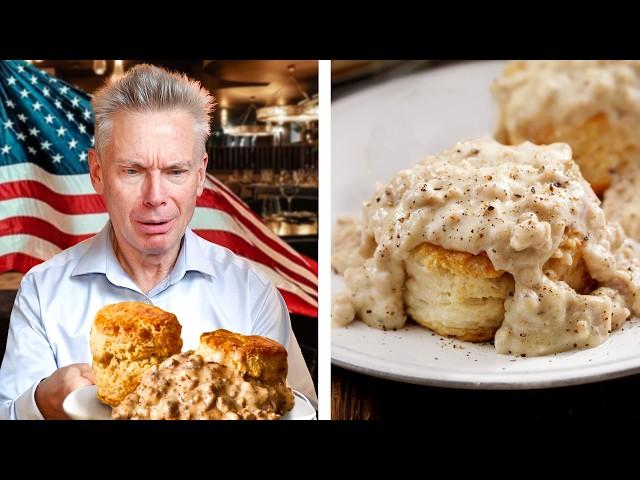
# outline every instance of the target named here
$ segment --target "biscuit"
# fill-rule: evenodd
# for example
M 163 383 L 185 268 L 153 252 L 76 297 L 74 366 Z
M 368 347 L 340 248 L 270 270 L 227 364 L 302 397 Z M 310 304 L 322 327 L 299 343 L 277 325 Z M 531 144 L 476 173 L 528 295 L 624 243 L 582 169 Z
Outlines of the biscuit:
M 508 63 L 501 76 L 494 81 L 491 88 L 498 107 L 499 115 L 495 138 L 503 144 L 516 145 L 528 140 L 539 145 L 560 142 L 568 143 L 572 147 L 574 161 L 580 166 L 581 173 L 600 197 L 611 184 L 614 174 L 625 168 L 640 151 L 640 141 L 636 133 L 640 127 L 640 107 L 635 99 L 640 92 L 640 63 L 633 61 L 602 61 L 516 61 Z
M 203 333 L 200 338 L 200 344 L 194 353 L 201 356 L 208 362 L 213 362 L 221 364 L 241 375 L 247 375 L 258 379 L 266 383 L 285 382 L 288 370 L 287 357 L 287 352 L 281 344 L 266 337 L 255 335 L 246 336 L 222 329 L 211 332 Z
M 405 263 L 407 275 L 405 295 L 404 299 L 408 314 L 419 324 L 432 330 L 439 334 L 469 341 L 484 341 L 492 339 L 504 318 L 504 299 L 514 290 L 514 280 L 510 274 L 495 270 L 486 255 L 474 255 L 464 252 L 454 252 L 426 242 L 413 249 Z
M 103 402 L 112 406 L 118 405 L 124 397 L 135 390 L 141 376 L 150 366 L 158 364 L 175 353 L 179 353 L 182 349 L 181 326 L 175 315 L 157 307 L 140 302 L 122 302 L 105 306 L 97 312 L 90 334 L 90 344 L 93 360 L 93 368 L 98 389 L 98 398 Z
M 573 159 L 579 166 L 582 174 L 590 184 L 597 195 L 602 196 L 605 191 L 609 187 L 616 172 L 624 170 L 633 156 L 637 156 L 637 151 L 629 138 L 629 133 L 621 127 L 612 124 L 604 114 L 597 114 L 576 125 L 556 125 L 552 123 L 544 123 L 522 127 L 516 130 L 507 130 L 503 125 L 500 132 L 495 137 L 504 144 L 515 145 L 528 140 L 537 144 L 550 144 L 558 142 L 566 142 L 572 147 Z
M 432 330 L 441 335 L 454 337 L 461 340 L 478 342 L 491 340 L 504 319 L 504 301 L 514 291 L 514 279 L 509 273 L 495 269 L 485 253 L 474 255 L 470 253 L 453 251 L 424 242 L 413 250 L 405 262 L 407 277 L 404 299 L 408 314 L 419 324 Z M 542 271 L 552 280 L 562 280 L 579 293 L 587 293 L 594 285 L 582 256 L 582 241 L 579 234 L 570 231 L 565 237 L 554 256 L 545 263 Z

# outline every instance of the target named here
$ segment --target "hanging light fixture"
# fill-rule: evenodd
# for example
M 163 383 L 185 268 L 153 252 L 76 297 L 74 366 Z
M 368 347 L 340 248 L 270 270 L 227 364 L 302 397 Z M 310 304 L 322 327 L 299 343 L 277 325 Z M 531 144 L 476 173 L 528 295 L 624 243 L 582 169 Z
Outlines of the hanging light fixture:
M 316 95 L 312 98 L 302 89 L 293 74 L 295 70 L 295 65 L 289 65 L 287 69 L 289 73 L 287 81 L 294 84 L 298 91 L 304 98 L 297 104 L 267 106 L 257 109 L 256 116 L 259 121 L 278 123 L 280 124 L 290 122 L 309 122 L 318 120 L 318 99 Z M 280 92 L 281 88 L 273 96 Z
M 255 96 L 250 96 L 251 104 L 243 115 L 240 125 L 230 126 L 223 126 L 224 133 L 231 136 L 246 137 L 272 136 L 273 132 L 270 125 L 258 124 L 248 124 L 246 123 L 252 111 L 257 112 L 255 104 Z
M 112 82 L 116 81 L 122 77 L 124 76 L 124 71 L 123 60 L 114 60 L 114 69 L 112 74 L 110 77 L 110 81 Z
M 223 131 L 228 135 L 232 136 L 245 137 L 272 136 L 273 133 L 269 125 L 264 125 L 256 124 L 254 125 L 241 125 L 228 127 Z
M 102 75 L 106 72 L 107 66 L 107 61 L 105 60 L 94 60 L 93 63 L 93 70 L 96 75 Z

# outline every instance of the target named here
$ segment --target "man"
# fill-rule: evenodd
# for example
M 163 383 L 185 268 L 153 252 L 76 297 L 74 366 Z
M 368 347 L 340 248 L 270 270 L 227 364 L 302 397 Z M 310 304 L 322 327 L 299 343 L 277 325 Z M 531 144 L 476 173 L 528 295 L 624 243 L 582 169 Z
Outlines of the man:
M 267 278 L 252 269 L 250 264 L 228 250 L 196 236 L 188 227 L 195 210 L 196 200 L 203 190 L 208 159 L 204 145 L 210 132 L 209 115 L 213 109 L 213 98 L 195 81 L 150 65 L 138 65 L 118 81 L 102 88 L 93 99 L 95 122 L 95 150 L 89 150 L 90 176 L 95 189 L 103 198 L 110 220 L 96 236 L 62 252 L 30 270 L 23 279 L 12 310 L 6 351 L 0 370 L 0 418 L 23 419 L 67 419 L 62 408 L 63 401 L 70 392 L 95 382 L 90 363 L 89 333 L 96 312 L 104 305 L 122 301 L 144 301 L 176 314 L 181 324 L 185 350 L 196 348 L 201 333 L 221 328 L 241 333 L 267 336 L 283 344 L 289 353 L 289 384 L 317 402 L 313 384 L 291 327 L 284 300 Z

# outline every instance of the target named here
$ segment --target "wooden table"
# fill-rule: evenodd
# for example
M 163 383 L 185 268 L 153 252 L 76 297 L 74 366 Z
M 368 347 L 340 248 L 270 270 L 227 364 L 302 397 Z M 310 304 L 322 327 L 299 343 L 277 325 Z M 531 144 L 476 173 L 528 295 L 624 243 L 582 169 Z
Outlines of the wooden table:
M 515 422 L 519 419 L 544 420 L 565 418 L 598 419 L 609 422 L 613 419 L 640 420 L 640 410 L 637 406 L 640 389 L 640 374 L 597 383 L 550 389 L 498 391 L 487 391 L 452 389 L 414 385 L 385 380 L 364 375 L 333 366 L 332 371 L 332 419 L 400 420 L 429 419 L 463 421 L 471 427 L 491 427 L 493 421 L 501 419 Z

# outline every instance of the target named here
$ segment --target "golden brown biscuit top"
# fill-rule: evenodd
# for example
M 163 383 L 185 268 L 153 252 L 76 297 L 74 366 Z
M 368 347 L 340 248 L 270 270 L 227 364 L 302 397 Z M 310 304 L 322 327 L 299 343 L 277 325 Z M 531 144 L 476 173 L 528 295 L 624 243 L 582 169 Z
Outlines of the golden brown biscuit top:
M 439 268 L 447 270 L 451 272 L 477 276 L 483 278 L 497 278 L 506 273 L 502 270 L 496 270 L 485 252 L 476 255 L 466 252 L 447 250 L 439 246 L 424 242 L 414 250 L 421 255 L 424 261 L 433 268 Z
M 224 329 L 220 329 L 215 331 L 203 333 L 200 337 L 200 344 L 216 350 L 223 351 L 228 353 L 240 351 L 249 356 L 264 356 L 268 357 L 281 356 L 288 356 L 285 348 L 279 343 L 266 337 L 255 335 L 244 335 L 236 333 Z
M 181 328 L 176 316 L 155 306 L 140 302 L 121 302 L 108 305 L 104 307 L 97 312 L 94 324 L 98 331 L 108 336 L 130 335 L 135 332 L 139 335 L 141 340 L 149 340 L 153 335 L 153 331 L 159 331 L 167 327 L 174 327 Z
M 165 311 L 157 307 L 140 302 L 121 302 L 108 305 L 99 310 L 96 315 L 90 336 L 91 349 L 94 360 L 103 358 L 105 362 L 112 357 L 120 359 L 135 360 L 152 356 L 167 357 L 180 351 L 183 345 L 181 337 L 181 326 L 174 314 Z

